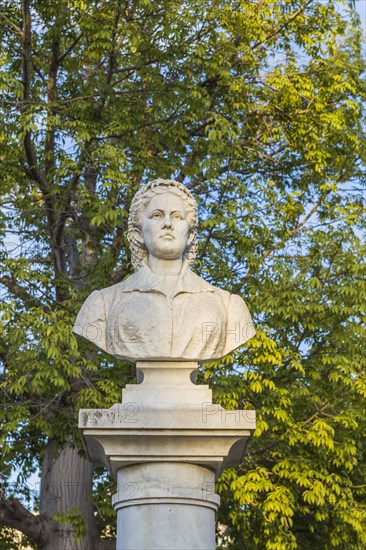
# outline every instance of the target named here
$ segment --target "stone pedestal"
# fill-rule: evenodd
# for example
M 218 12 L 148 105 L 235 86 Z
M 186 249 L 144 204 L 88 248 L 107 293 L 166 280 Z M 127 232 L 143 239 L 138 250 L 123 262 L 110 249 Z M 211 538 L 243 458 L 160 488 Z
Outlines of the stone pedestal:
M 157 462 L 153 463 L 138 464 L 119 469 L 117 476 L 118 491 L 112 500 L 118 515 L 118 525 L 117 546 L 118 550 L 134 550 L 161 549 L 168 550 L 215 549 L 215 513 L 218 507 L 219 499 L 214 490 L 214 472 L 204 467 L 186 463 Z
M 111 409 L 81 410 L 79 414 L 79 425 L 85 440 L 90 458 L 94 464 L 107 467 L 117 479 L 117 493 L 112 500 L 117 513 L 117 550 L 215 550 L 215 513 L 219 504 L 219 498 L 214 489 L 215 479 L 223 469 L 238 466 L 248 441 L 255 428 L 255 411 L 227 411 L 218 405 L 212 404 L 211 390 L 206 385 L 198 386 L 192 382 L 198 364 L 190 362 L 138 362 L 136 366 L 139 384 L 127 385 L 123 392 L 122 403 L 114 405 Z

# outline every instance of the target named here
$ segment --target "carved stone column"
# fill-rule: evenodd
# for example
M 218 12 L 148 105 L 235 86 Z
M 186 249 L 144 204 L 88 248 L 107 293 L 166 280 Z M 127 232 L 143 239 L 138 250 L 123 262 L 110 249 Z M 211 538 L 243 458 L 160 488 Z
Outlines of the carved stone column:
M 255 411 L 226 411 L 221 406 L 212 404 L 212 391 L 205 385 L 197 386 L 192 381 L 198 363 L 190 362 L 136 362 L 139 384 L 127 385 L 123 392 L 122 403 L 114 405 L 111 409 L 81 410 L 79 416 L 79 426 L 84 436 L 91 461 L 95 464 L 107 467 L 117 479 L 117 493 L 112 500 L 117 513 L 117 550 L 215 550 L 215 513 L 219 505 L 219 498 L 215 491 L 215 479 L 223 469 L 239 465 L 249 438 L 255 429 Z

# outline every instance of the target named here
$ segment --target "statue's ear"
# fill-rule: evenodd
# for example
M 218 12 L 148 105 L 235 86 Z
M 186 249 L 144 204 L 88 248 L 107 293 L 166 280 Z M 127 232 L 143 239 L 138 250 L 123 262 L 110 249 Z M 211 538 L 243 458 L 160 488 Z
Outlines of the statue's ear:
M 191 230 L 188 237 L 187 243 L 187 247 L 190 246 L 196 234 L 196 231 L 192 230 Z
M 135 240 L 139 243 L 143 245 L 144 243 L 144 241 L 142 233 L 140 229 L 136 227 L 133 228 L 133 233 Z

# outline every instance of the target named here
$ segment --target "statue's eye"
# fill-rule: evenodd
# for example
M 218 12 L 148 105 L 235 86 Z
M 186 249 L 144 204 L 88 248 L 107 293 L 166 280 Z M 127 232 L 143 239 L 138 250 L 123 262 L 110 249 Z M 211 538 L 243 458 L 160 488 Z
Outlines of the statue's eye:
M 157 212 L 159 211 L 155 212 L 151 215 L 152 220 L 153 219 L 157 219 L 161 218 L 162 215 L 161 212 Z
M 182 220 L 183 218 L 183 217 L 179 212 L 175 212 L 172 214 L 172 218 L 175 219 Z

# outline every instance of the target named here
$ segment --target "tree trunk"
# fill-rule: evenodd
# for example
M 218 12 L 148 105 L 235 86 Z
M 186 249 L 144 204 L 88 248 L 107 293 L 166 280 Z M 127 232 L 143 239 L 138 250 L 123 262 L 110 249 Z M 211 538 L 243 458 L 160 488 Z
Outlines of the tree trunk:
M 90 462 L 79 456 L 78 451 L 68 443 L 62 450 L 56 451 L 55 440 L 50 440 L 47 444 L 42 466 L 40 500 L 40 514 L 47 516 L 50 520 L 57 514 L 76 511 L 85 522 L 86 534 L 79 540 L 75 540 L 75 525 L 69 522 L 63 521 L 52 522 L 53 526 L 46 541 L 39 546 L 39 550 L 90 550 L 96 547 L 96 530 L 93 506 L 89 498 L 92 486 L 92 466 Z

